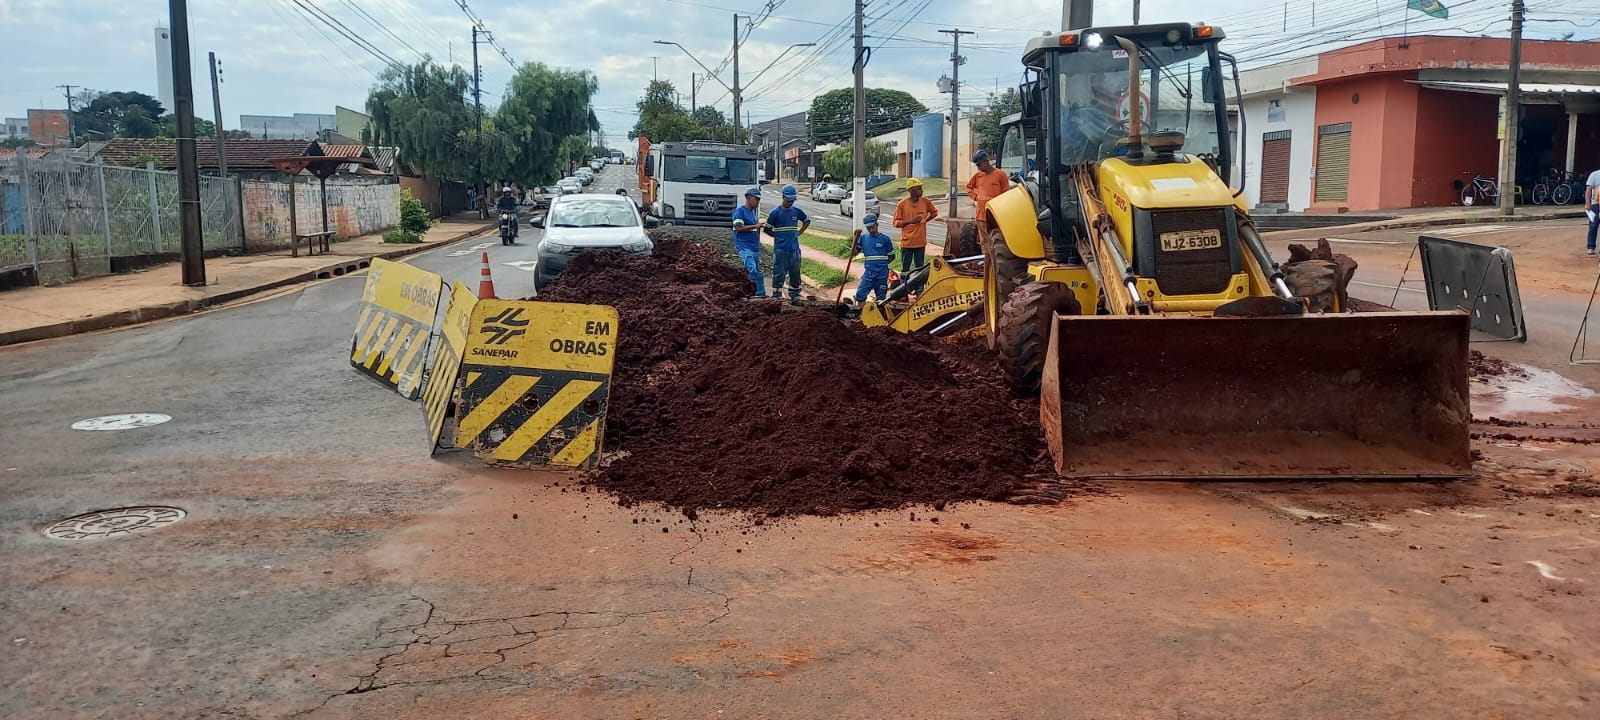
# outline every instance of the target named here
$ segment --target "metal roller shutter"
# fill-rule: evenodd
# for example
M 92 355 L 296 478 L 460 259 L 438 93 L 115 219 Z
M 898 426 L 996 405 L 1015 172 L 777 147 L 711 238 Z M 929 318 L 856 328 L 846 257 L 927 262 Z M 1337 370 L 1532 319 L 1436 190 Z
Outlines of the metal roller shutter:
M 1287 204 L 1290 178 L 1290 164 L 1291 150 L 1290 130 L 1268 133 L 1263 136 L 1261 185 L 1259 202 L 1263 204 Z
M 1339 124 L 1320 127 L 1317 149 L 1317 176 L 1315 188 L 1315 200 L 1319 202 L 1342 202 L 1347 200 L 1351 138 L 1351 123 Z

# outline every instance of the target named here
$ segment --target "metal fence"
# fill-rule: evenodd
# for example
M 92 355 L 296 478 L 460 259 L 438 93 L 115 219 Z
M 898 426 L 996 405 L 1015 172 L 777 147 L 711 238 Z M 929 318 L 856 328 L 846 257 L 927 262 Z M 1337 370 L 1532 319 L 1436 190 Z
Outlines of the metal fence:
M 181 245 L 177 173 L 156 170 L 152 164 L 137 169 L 62 158 L 27 159 L 20 153 L 13 163 L 0 168 L 0 287 L 22 284 L 46 284 L 106 274 L 175 257 Z M 235 180 L 203 177 L 200 190 L 204 249 L 209 253 L 243 249 L 238 186 Z

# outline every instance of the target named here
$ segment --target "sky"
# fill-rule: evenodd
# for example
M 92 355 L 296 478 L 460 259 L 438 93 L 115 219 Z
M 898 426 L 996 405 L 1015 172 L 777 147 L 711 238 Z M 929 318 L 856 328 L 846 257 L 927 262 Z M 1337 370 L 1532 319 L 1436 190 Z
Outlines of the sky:
M 594 104 L 609 145 L 622 148 L 636 119 L 634 104 L 653 75 L 676 84 L 687 106 L 691 73 L 704 73 L 684 51 L 654 41 L 677 41 L 720 77 L 701 86 L 696 99 L 731 113 L 729 54 L 737 12 L 741 29 L 740 70 L 749 117 L 756 122 L 804 110 L 815 94 L 850 85 L 851 0 L 464 0 L 511 59 L 591 71 L 600 81 Z M 387 62 L 413 63 L 423 55 L 471 67 L 471 18 L 456 0 L 190 0 L 191 45 L 198 115 L 211 118 L 206 52 L 216 52 L 222 64 L 224 125 L 235 128 L 240 114 L 329 113 L 338 105 L 362 110 L 368 90 Z M 103 91 L 134 90 L 157 95 L 153 27 L 168 24 L 167 3 L 144 0 L 0 0 L 0 47 L 6 48 L 0 115 L 21 118 L 28 107 L 65 108 L 62 83 Z M 867 86 L 904 89 L 933 109 L 948 109 L 949 95 L 938 92 L 938 79 L 951 73 L 949 37 L 937 31 L 957 27 L 977 33 L 962 37 L 962 106 L 981 106 L 989 93 L 1021 80 L 1020 52 L 1028 37 L 1059 29 L 1061 0 L 869 0 L 866 11 L 867 43 L 874 49 L 866 71 Z M 1325 0 L 1287 4 L 1279 0 L 1144 0 L 1141 22 L 1207 21 L 1226 30 L 1225 45 L 1249 67 L 1387 34 L 1507 34 L 1509 3 L 1502 0 L 1449 0 L 1451 19 L 1434 19 L 1406 9 L 1404 0 Z M 1528 38 L 1593 38 L 1600 34 L 1594 14 L 1555 0 L 1529 0 Z M 494 47 L 480 46 L 485 105 L 496 105 L 514 69 Z M 1110 0 L 1095 5 L 1097 25 L 1131 22 L 1132 0 Z M 314 17 L 321 11 L 373 45 L 387 60 L 360 48 Z M 817 46 L 787 50 L 791 44 L 810 42 Z

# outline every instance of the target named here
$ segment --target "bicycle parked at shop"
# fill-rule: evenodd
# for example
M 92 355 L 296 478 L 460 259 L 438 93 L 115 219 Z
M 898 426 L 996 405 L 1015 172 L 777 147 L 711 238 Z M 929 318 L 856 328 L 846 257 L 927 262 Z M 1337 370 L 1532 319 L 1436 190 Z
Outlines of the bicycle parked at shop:
M 1487 178 L 1480 174 L 1475 174 L 1471 180 L 1462 188 L 1461 202 L 1462 206 L 1486 205 L 1490 206 L 1497 205 L 1499 200 L 1498 182 L 1493 178 Z
M 1536 205 L 1548 203 L 1563 205 L 1581 201 L 1584 179 L 1570 172 L 1552 168 L 1547 170 L 1530 191 L 1530 201 Z

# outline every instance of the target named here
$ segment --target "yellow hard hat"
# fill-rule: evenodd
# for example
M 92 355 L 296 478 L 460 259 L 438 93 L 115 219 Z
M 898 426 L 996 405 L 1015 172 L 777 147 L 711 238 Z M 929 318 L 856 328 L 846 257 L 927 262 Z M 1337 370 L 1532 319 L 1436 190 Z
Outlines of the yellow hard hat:
M 909 178 L 905 185 L 906 189 L 917 188 L 924 186 L 921 180 L 917 178 Z

